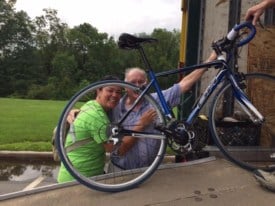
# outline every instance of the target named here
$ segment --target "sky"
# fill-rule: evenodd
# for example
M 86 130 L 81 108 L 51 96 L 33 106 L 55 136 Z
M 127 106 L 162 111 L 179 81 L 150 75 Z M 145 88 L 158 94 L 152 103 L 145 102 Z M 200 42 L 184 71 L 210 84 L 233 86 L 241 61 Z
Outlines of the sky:
M 71 28 L 86 22 L 97 28 L 99 32 L 105 32 L 112 36 L 116 37 L 125 32 L 130 33 L 142 33 L 140 32 L 151 33 L 156 28 L 164 28 L 170 31 L 174 29 L 180 30 L 181 24 L 181 0 L 76 0 L 17 0 L 15 7 L 17 11 L 24 10 L 32 19 L 37 16 L 44 14 L 43 9 L 46 8 L 57 9 L 57 15 L 61 20 L 61 21 L 68 24 Z

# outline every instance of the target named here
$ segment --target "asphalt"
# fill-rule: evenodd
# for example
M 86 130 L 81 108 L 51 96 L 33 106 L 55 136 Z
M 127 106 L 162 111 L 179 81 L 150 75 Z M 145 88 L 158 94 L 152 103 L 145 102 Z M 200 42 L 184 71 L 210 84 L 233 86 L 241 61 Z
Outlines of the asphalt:
M 4 195 L 0 195 L 0 205 L 27 205 L 31 206 L 42 205 L 74 205 L 87 205 L 106 206 L 110 205 L 115 206 L 159 206 L 200 205 L 209 206 L 217 205 L 230 206 L 234 205 L 243 206 L 274 205 L 275 199 L 275 194 L 261 187 L 255 179 L 252 174 L 236 166 L 222 158 L 210 157 L 184 163 L 177 163 L 165 164 L 165 167 L 158 169 L 152 177 L 140 186 L 134 189 L 117 193 L 105 193 L 92 190 L 76 182 L 41 186 L 33 189 L 8 194 Z

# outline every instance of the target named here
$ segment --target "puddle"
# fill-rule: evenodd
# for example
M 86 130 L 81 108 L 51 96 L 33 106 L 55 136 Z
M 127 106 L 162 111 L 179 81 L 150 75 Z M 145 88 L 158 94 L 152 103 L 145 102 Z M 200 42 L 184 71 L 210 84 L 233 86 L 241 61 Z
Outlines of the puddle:
M 51 161 L 37 161 L 39 160 L 31 161 L 9 161 L 5 159 L 6 160 L 1 160 L 0 169 L 0 181 L 25 181 L 31 179 L 36 178 L 42 175 L 48 177 L 56 179 L 57 174 L 59 169 L 59 164 Z

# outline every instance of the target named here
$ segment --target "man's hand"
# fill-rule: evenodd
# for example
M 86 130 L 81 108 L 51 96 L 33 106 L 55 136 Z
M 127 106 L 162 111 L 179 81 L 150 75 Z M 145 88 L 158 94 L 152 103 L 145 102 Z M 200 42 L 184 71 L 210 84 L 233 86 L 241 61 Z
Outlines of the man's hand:
M 155 110 L 151 109 L 150 109 L 147 111 L 143 114 L 138 122 L 134 128 L 131 128 L 135 131 L 139 131 L 142 132 L 147 126 L 153 123 L 156 118 L 157 114 Z M 122 156 L 126 154 L 133 146 L 138 140 L 139 139 L 134 137 L 128 136 L 123 137 L 123 138 L 122 142 L 118 151 L 118 154 Z
M 138 125 L 142 126 L 144 128 L 153 123 L 157 115 L 156 111 L 154 109 L 150 109 L 144 113 L 141 117 L 139 121 Z

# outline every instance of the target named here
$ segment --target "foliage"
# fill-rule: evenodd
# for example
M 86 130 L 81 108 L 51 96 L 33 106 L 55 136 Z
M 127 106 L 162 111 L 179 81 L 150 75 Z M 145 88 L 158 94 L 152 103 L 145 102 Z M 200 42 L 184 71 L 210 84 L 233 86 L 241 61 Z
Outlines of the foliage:
M 144 67 L 144 66 L 136 51 L 131 51 L 119 50 L 114 37 L 109 37 L 107 33 L 101 33 L 93 26 L 87 23 L 71 28 L 59 19 L 57 11 L 53 9 L 44 9 L 43 14 L 32 19 L 23 11 L 16 12 L 14 8 L 15 0 L 8 1 L 0 1 L 0 97 L 10 97 L 40 99 L 49 99 L 62 100 L 70 98 L 76 91 L 90 83 L 97 81 L 103 76 L 107 74 L 114 74 L 123 78 L 125 68 L 132 67 Z M 177 30 L 169 31 L 158 28 L 153 31 L 151 35 L 143 33 L 135 34 L 138 36 L 150 36 L 158 39 L 159 43 L 147 45 L 145 49 L 155 71 L 163 71 L 172 68 L 176 68 L 178 63 L 179 45 L 180 34 Z M 177 81 L 177 77 L 166 79 L 160 79 L 160 82 L 163 87 L 167 87 Z

